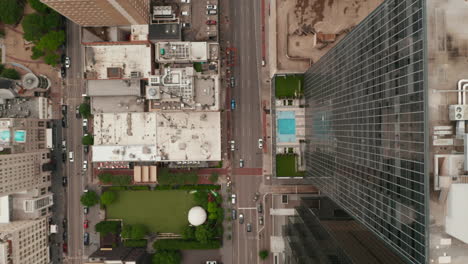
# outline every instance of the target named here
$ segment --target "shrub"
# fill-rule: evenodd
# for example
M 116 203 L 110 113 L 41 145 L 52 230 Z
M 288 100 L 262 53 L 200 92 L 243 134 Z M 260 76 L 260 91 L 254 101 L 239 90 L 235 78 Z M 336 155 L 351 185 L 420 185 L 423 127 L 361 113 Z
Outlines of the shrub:
M 79 107 L 79 111 L 81 115 L 83 118 L 87 118 L 91 116 L 91 109 L 89 104 L 87 103 L 81 103 Z
M 1 72 L 0 76 L 6 78 L 12 79 L 15 80 L 19 80 L 20 78 L 20 74 L 14 69 L 10 68 L 6 68 Z
M 101 233 L 101 235 L 105 235 L 109 233 L 116 234 L 118 233 L 120 226 L 120 222 L 118 221 L 101 221 L 95 225 L 95 231 Z
M 209 181 L 213 183 L 216 183 L 218 181 L 219 175 L 216 173 L 212 173 L 209 177 Z
M 191 240 L 195 239 L 195 228 L 191 226 L 186 226 L 182 232 L 182 237 L 187 240 L 193 239 Z
M 172 239 L 160 239 L 162 240 L 158 240 L 153 244 L 153 248 L 157 250 L 175 250 L 204 249 L 216 249 L 221 247 L 221 244 L 219 240 L 212 240 L 207 243 L 204 244 L 194 240 Z
M 155 187 L 154 190 L 171 190 L 172 188 L 172 186 L 166 185 L 159 185 Z
M 148 231 L 147 227 L 141 224 L 130 225 L 126 224 L 123 228 L 121 234 L 121 235 L 123 238 L 127 238 L 135 240 L 140 240 L 144 238 L 148 232 Z
M 267 250 L 261 250 L 259 253 L 259 257 L 263 260 L 267 259 L 269 254 L 269 251 Z
M 158 172 L 158 182 L 164 185 L 175 185 L 192 184 L 196 184 L 198 181 L 198 177 L 196 173 L 196 172 L 173 173 L 169 172 L 169 169 L 166 168 L 161 168 Z
M 117 194 L 115 192 L 111 191 L 107 191 L 103 193 L 100 198 L 101 202 L 101 204 L 106 206 L 111 204 L 116 201 L 117 197 Z
M 120 191 L 125 190 L 128 188 L 124 186 L 111 186 L 107 188 L 107 190 L 112 191 Z
M 133 190 L 150 190 L 150 187 L 148 186 L 131 186 L 130 189 Z
M 15 24 L 19 22 L 21 18 L 23 13 L 24 7 L 21 1 L 15 0 L 2 0 L 1 2 L 0 15 L 0 20 L 6 24 Z
M 93 145 L 94 141 L 94 140 L 93 136 L 88 134 L 88 135 L 83 136 L 82 139 L 82 144 L 85 145 Z
M 160 250 L 153 255 L 152 259 L 152 263 L 155 264 L 178 264 L 181 262 L 182 258 L 181 252 L 177 250 Z
M 99 197 L 96 193 L 96 192 L 89 190 L 90 191 L 83 193 L 80 199 L 82 205 L 89 207 L 96 205 L 99 201 Z
M 110 184 L 120 186 L 130 185 L 132 181 L 132 177 L 128 175 L 113 175 L 109 173 L 101 173 L 98 177 L 102 184 Z
M 124 241 L 124 246 L 127 247 L 146 247 L 147 243 L 147 240 L 145 239 L 135 240 L 137 239 L 128 239 Z

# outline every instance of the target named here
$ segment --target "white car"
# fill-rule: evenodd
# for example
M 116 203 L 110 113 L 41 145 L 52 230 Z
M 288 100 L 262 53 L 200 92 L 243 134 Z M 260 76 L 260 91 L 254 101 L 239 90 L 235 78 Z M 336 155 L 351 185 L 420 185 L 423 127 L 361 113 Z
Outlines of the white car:
M 205 8 L 210 9 L 216 10 L 217 8 L 217 6 L 215 5 L 206 5 L 208 6 Z
M 232 194 L 231 196 L 231 200 L 232 204 L 236 204 L 236 194 Z
M 190 3 L 190 0 L 181 0 L 181 3 Z
M 86 128 L 88 124 L 88 120 L 87 119 L 83 119 L 83 127 L 85 127 Z
M 70 58 L 67 56 L 65 59 L 64 63 L 66 68 L 70 68 L 71 62 Z
M 261 139 L 258 139 L 258 148 L 261 149 L 263 148 L 263 139 L 259 138 Z
M 243 168 L 244 166 L 244 160 L 242 159 L 240 159 L 239 164 L 240 168 Z
M 230 145 L 231 151 L 233 151 L 235 150 L 235 141 L 233 140 L 230 141 L 231 147 Z
M 88 166 L 88 164 L 87 160 L 84 160 L 83 163 L 83 171 L 86 171 Z

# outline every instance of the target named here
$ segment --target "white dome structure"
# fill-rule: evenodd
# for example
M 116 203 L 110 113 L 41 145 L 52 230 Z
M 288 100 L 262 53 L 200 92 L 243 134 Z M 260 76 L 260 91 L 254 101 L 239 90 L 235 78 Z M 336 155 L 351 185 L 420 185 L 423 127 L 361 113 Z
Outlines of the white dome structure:
M 188 216 L 188 220 L 191 225 L 196 226 L 202 225 L 206 220 L 207 218 L 207 214 L 205 210 L 201 207 L 199 206 L 195 206 L 189 210 Z

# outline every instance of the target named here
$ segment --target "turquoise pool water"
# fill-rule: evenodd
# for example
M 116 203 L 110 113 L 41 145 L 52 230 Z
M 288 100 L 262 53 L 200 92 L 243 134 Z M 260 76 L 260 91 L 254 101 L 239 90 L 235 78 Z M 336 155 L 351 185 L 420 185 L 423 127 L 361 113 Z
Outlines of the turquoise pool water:
M 293 111 L 280 111 L 278 112 L 277 113 L 277 142 L 296 142 L 296 125 L 295 112 Z
M 4 131 L 0 131 L 0 140 L 3 141 L 10 141 L 10 131 L 8 130 L 2 130 Z
M 26 135 L 26 131 L 22 130 L 17 130 L 19 131 L 15 131 L 14 136 L 15 141 L 18 142 L 25 142 Z

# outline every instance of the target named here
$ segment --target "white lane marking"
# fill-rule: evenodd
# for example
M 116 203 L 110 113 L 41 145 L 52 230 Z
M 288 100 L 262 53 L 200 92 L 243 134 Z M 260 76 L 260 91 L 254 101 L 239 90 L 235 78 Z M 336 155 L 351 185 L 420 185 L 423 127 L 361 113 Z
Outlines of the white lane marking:
M 255 207 L 239 207 L 238 210 L 254 210 L 258 208 Z

